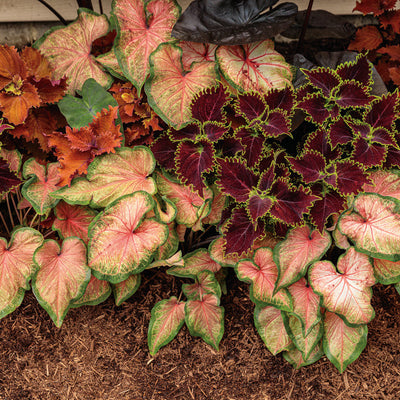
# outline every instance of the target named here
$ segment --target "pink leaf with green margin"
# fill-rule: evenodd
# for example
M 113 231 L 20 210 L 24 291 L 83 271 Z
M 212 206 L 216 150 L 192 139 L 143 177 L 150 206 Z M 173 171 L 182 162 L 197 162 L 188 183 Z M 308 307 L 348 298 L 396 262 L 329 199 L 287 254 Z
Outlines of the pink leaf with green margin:
M 320 301 L 320 297 L 313 291 L 312 287 L 308 286 L 307 281 L 303 278 L 288 287 L 288 291 L 292 297 L 293 303 L 293 313 L 298 317 L 301 322 L 304 337 L 308 335 L 313 327 L 321 320 Z
M 298 369 L 304 366 L 310 365 L 318 361 L 324 354 L 321 343 L 318 343 L 310 355 L 308 359 L 304 360 L 302 353 L 295 347 L 291 348 L 283 353 L 283 357 L 287 361 L 296 369 Z
M 183 224 L 191 228 L 198 220 L 205 205 L 205 200 L 196 193 L 190 190 L 190 188 L 173 181 L 161 173 L 156 173 L 156 180 L 158 192 L 163 196 L 165 196 L 173 202 L 177 208 L 177 212 L 175 221 L 179 224 Z
M 218 350 L 219 343 L 222 338 L 224 330 L 224 308 L 219 305 L 219 299 L 216 295 L 210 294 L 205 294 L 201 300 L 187 300 L 185 307 L 185 321 L 192 336 L 199 336 L 207 343 Z
M 324 255 L 331 245 L 331 239 L 329 233 L 325 230 L 321 233 L 317 230 L 311 230 L 309 226 L 301 226 L 291 229 L 288 233 L 285 239 L 276 245 L 273 251 L 273 258 L 278 268 L 278 278 L 275 285 L 275 291 L 279 291 L 282 287 L 287 287 L 298 280 L 306 274 L 308 266 L 312 263 L 318 260 Z
M 180 9 L 174 1 L 168 0 L 156 0 L 145 2 L 142 0 L 118 0 L 113 3 L 111 15 L 115 16 L 117 20 L 117 35 L 114 50 L 125 77 L 127 77 L 135 86 L 139 93 L 149 73 L 150 68 L 149 61 L 149 57 L 157 48 L 162 43 L 173 40 L 170 35 L 172 29 L 180 14 Z
M 102 280 L 97 279 L 96 277 L 92 275 L 88 284 L 82 297 L 77 300 L 73 301 L 70 308 L 76 308 L 85 305 L 97 305 L 101 303 L 107 299 L 111 294 L 112 290 L 109 282 Z
M 92 272 L 97 278 L 107 280 L 111 283 L 120 283 L 131 275 L 143 271 L 148 265 L 157 249 L 168 239 L 168 226 L 153 219 L 145 219 L 145 214 L 154 207 L 154 202 L 150 195 L 142 190 L 132 194 L 123 196 L 111 204 L 101 213 L 96 216 L 89 228 L 88 262 Z
M 178 301 L 176 297 L 172 296 L 171 298 L 159 301 L 152 309 L 150 323 L 148 331 L 148 345 L 150 353 L 153 357 L 157 353 L 159 349 L 169 343 L 177 334 L 183 325 L 185 318 L 185 302 Z
M 170 268 L 167 272 L 168 274 L 180 277 L 189 277 L 194 279 L 201 271 L 207 270 L 216 273 L 221 269 L 221 265 L 216 262 L 211 258 L 209 253 L 207 249 L 202 248 L 187 254 L 183 257 L 184 261 L 184 265 L 181 267 L 177 266 Z
M 176 216 L 177 212 L 176 208 L 173 202 L 164 196 L 160 199 L 155 196 L 153 196 L 153 200 L 154 200 L 156 205 L 153 211 L 154 213 L 160 221 L 167 224 L 171 224 L 174 220 Z
M 214 273 L 208 270 L 204 270 L 199 272 L 195 278 L 196 282 L 193 284 L 186 284 L 182 285 L 182 290 L 186 297 L 190 300 L 202 300 L 206 294 L 211 294 L 217 296 L 219 299 L 221 296 L 221 289 L 220 285 L 217 280 Z
M 58 171 L 59 163 L 50 163 L 45 166 L 38 163 L 34 158 L 31 158 L 25 162 L 23 168 L 23 174 L 24 178 L 29 180 L 24 183 L 21 191 L 23 195 L 31 204 L 37 213 L 41 215 L 45 214 L 48 210 L 52 208 L 57 204 L 59 200 L 52 197 L 50 195 L 60 188 L 57 185 L 60 180 L 60 176 Z
M 61 249 L 57 242 L 53 240 L 46 240 L 41 247 L 36 250 L 34 256 L 34 260 L 39 269 L 32 279 L 32 289 L 35 296 L 42 307 L 46 310 L 57 327 L 60 327 L 73 301 L 80 298 L 84 293 L 87 286 L 90 280 L 90 270 L 87 264 L 86 247 L 82 240 L 74 237 L 71 237 L 64 240 Z
M 274 294 L 274 288 L 278 275 L 278 269 L 273 259 L 272 249 L 268 248 L 260 248 L 254 251 L 253 259 L 244 259 L 239 261 L 235 267 L 238 278 L 243 281 L 251 284 L 250 291 L 250 296 L 253 302 L 262 302 L 285 311 L 293 311 L 293 306 L 291 297 L 289 293 L 285 288 Z
M 400 261 L 392 261 L 374 258 L 373 262 L 374 270 L 374 274 L 377 281 L 378 282 L 385 285 L 394 284 L 400 282 Z
M 106 16 L 97 14 L 88 10 L 79 9 L 77 19 L 66 27 L 52 29 L 36 42 L 35 46 L 49 61 L 54 71 L 54 79 L 60 79 L 66 76 L 69 85 L 68 90 L 69 94 L 74 94 L 76 90 L 81 90 L 83 83 L 90 78 L 94 78 L 102 87 L 109 87 L 113 80 L 111 76 L 103 70 L 101 66 L 91 54 L 91 48 L 93 41 L 107 34 L 109 28 L 109 24 Z
M 255 91 L 266 92 L 271 89 L 276 88 L 283 88 L 287 86 L 291 86 L 291 82 L 293 74 L 290 65 L 285 61 L 284 57 L 273 49 L 273 42 L 269 39 L 262 41 L 244 45 L 242 46 L 219 46 L 216 51 L 216 59 L 220 69 L 225 79 L 237 89 L 247 91 Z
M 191 121 L 191 111 L 190 104 L 203 90 L 216 85 L 217 75 L 215 69 L 215 64 L 211 62 L 194 63 L 189 71 L 183 69 L 181 60 L 182 52 L 181 48 L 171 44 L 162 44 L 157 49 L 150 57 L 151 74 L 145 85 L 145 90 L 149 104 L 165 122 L 178 129 Z
M 394 171 L 390 171 L 379 170 L 371 172 L 369 177 L 372 184 L 364 184 L 363 189 L 364 192 L 368 192 L 375 193 L 379 194 L 383 196 L 389 196 L 394 198 L 400 201 L 400 176 Z
M 309 281 L 315 292 L 323 298 L 323 306 L 330 311 L 334 312 L 341 316 L 349 325 L 364 324 L 369 322 L 374 318 L 375 312 L 371 305 L 372 291 L 371 286 L 375 285 L 375 280 L 372 266 L 370 258 L 366 255 L 358 252 L 352 247 L 339 257 L 336 270 L 335 266 L 329 261 L 319 261 L 313 264 L 309 270 Z
M 224 240 L 222 236 L 212 242 L 209 247 L 209 252 L 211 259 L 219 264 L 224 267 L 234 267 L 235 265 L 240 259 L 239 255 L 235 254 L 224 254 Z
M 213 193 L 213 197 L 211 205 L 211 210 L 209 214 L 202 220 L 206 224 L 216 225 L 220 222 L 222 217 L 222 213 L 225 207 L 227 198 L 225 194 L 218 189 L 216 185 L 213 185 L 210 187 Z
M 114 297 L 115 305 L 119 306 L 125 301 L 131 297 L 138 289 L 140 285 L 141 281 L 141 274 L 133 274 L 126 279 L 121 282 L 111 285 Z
M 255 326 L 259 334 L 269 351 L 274 355 L 275 355 L 284 350 L 288 350 L 292 343 L 290 338 L 286 331 L 280 309 L 270 306 L 263 307 L 263 308 L 256 306 L 254 312 L 254 320 Z
M 183 260 L 181 251 L 178 251 L 170 257 L 166 259 L 159 259 L 154 261 L 150 264 L 148 266 L 146 269 L 156 268 L 166 266 L 173 267 L 177 266 L 178 267 L 182 267 L 184 264 L 184 260 Z
M 98 62 L 104 67 L 114 76 L 121 80 L 126 80 L 123 74 L 123 72 L 119 64 L 114 51 L 112 50 L 105 54 L 102 54 L 96 57 L 96 61 Z
M 175 222 L 167 224 L 168 226 L 169 232 L 168 237 L 165 243 L 159 247 L 155 255 L 155 259 L 156 261 L 160 261 L 165 260 L 172 256 L 178 250 L 179 244 L 179 238 L 177 232 L 176 233 Z M 160 220 L 160 222 L 164 222 L 165 223 L 164 221 Z
M 39 232 L 31 228 L 19 228 L 14 231 L 8 244 L 5 238 L 0 238 L 0 318 L 2 318 L 15 310 L 21 303 L 24 297 L 25 291 L 30 289 L 29 281 L 37 268 L 34 262 L 33 257 L 35 250 L 43 243 L 43 237 Z
M 183 69 L 189 69 L 193 62 L 211 61 L 215 61 L 215 52 L 217 45 L 209 43 L 201 43 L 185 41 L 180 41 L 179 44 L 183 51 L 182 58 Z
M 330 312 L 326 312 L 324 320 L 324 325 L 323 348 L 325 353 L 329 360 L 333 363 L 340 373 L 344 372 L 348 365 L 355 361 L 364 349 L 367 343 L 367 337 L 368 329 L 366 325 L 360 325 L 356 327 L 349 327 L 340 317 L 335 314 Z
M 287 315 L 286 316 L 284 312 L 282 315 L 287 333 L 295 345 L 301 352 L 303 356 L 303 359 L 308 359 L 311 355 L 316 346 L 319 344 L 321 339 L 323 335 L 323 325 L 320 320 L 310 331 L 307 336 L 303 336 L 302 324 L 300 320 L 295 316 L 291 315 Z
M 126 194 L 141 190 L 155 195 L 156 187 L 154 180 L 150 176 L 154 169 L 156 163 L 154 157 L 149 149 L 144 146 L 136 146 L 133 148 L 125 148 L 127 147 L 115 148 L 116 152 L 112 154 L 107 154 L 96 157 L 89 166 L 86 178 L 78 178 L 73 181 L 70 187 L 65 187 L 52 194 L 56 199 L 62 199 L 70 204 L 89 205 L 94 208 L 98 208 L 105 207 L 118 198 Z
M 367 254 L 375 258 L 382 258 L 392 261 L 396 261 L 400 260 L 400 208 L 397 200 L 371 193 L 362 193 L 355 198 L 351 212 L 342 214 L 338 222 L 338 227 L 341 233 L 349 237 L 355 246 L 356 250 Z
M 52 229 L 57 231 L 61 236 L 63 238 L 74 236 L 82 239 L 87 245 L 88 241 L 88 227 L 97 213 L 96 211 L 88 207 L 73 205 L 69 205 L 68 203 L 61 201 L 55 206 L 54 211 L 56 218 L 53 223 Z

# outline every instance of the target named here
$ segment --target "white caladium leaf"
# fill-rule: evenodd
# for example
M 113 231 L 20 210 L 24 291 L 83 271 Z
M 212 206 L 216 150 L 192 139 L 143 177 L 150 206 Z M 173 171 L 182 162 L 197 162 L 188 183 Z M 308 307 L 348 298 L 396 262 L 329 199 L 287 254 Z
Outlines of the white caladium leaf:
M 70 308 L 76 308 L 85 305 L 96 305 L 101 303 L 107 299 L 111 295 L 112 291 L 111 286 L 107 281 L 97 279 L 96 277 L 92 275 L 88 284 L 82 297 L 77 300 L 73 301 Z
M 324 230 L 322 234 L 317 230 L 311 230 L 309 226 L 300 226 L 290 230 L 285 239 L 276 245 L 273 251 L 274 260 L 278 268 L 278 278 L 275 287 L 277 292 L 281 287 L 286 287 L 295 282 L 300 278 L 304 276 L 308 267 L 311 263 L 320 259 L 325 253 L 331 245 L 331 239 L 329 233 Z
M 310 365 L 314 363 L 320 359 L 324 354 L 323 348 L 321 343 L 318 343 L 312 352 L 309 356 L 309 358 L 305 360 L 302 353 L 294 346 L 287 351 L 283 352 L 283 356 L 296 370 L 304 366 Z
M 189 277 L 194 279 L 201 271 L 207 270 L 216 273 L 221 269 L 221 265 L 216 262 L 211 258 L 209 253 L 207 249 L 201 248 L 185 255 L 183 258 L 184 260 L 184 264 L 182 267 L 178 266 L 170 268 L 167 272 L 169 274 L 180 277 Z
M 293 311 L 292 299 L 287 289 L 282 289 L 274 295 L 274 288 L 278 273 L 277 267 L 273 259 L 272 250 L 264 247 L 256 250 L 254 253 L 253 259 L 244 259 L 239 261 L 235 267 L 238 278 L 243 281 L 251 284 L 250 290 L 250 294 L 252 301 L 266 303 L 264 304 L 272 305 L 284 311 Z
M 372 184 L 365 184 L 363 187 L 363 192 L 369 192 L 379 194 L 383 196 L 388 196 L 396 198 L 398 200 L 400 200 L 400 178 L 399 174 L 394 171 L 377 170 L 370 173 L 369 178 Z
M 158 351 L 162 347 L 169 343 L 177 334 L 183 325 L 185 318 L 185 302 L 180 302 L 174 295 L 171 298 L 160 301 L 152 308 L 150 323 L 148 331 L 148 345 L 150 354 L 154 356 Z
M 364 349 L 367 343 L 367 336 L 368 330 L 367 325 L 360 325 L 356 327 L 349 327 L 336 313 L 326 312 L 324 320 L 324 325 L 323 348 L 325 353 L 329 360 L 333 363 L 341 374 L 349 364 L 356 360 Z
M 80 178 L 74 179 L 70 187 L 67 186 L 52 194 L 53 198 L 62 199 L 70 204 L 88 205 L 94 208 L 101 208 L 105 207 L 123 195 L 132 193 L 136 191 L 145 191 L 151 194 L 156 193 L 156 188 L 155 183 L 151 175 L 155 167 L 155 159 L 150 149 L 144 146 L 136 146 L 133 148 L 128 148 L 124 147 L 115 149 L 115 153 L 106 154 L 96 157 L 91 163 L 88 168 L 88 172 L 85 178 Z
M 207 343 L 218 350 L 219 343 L 222 338 L 224 330 L 224 307 L 219 305 L 219 297 L 213 294 L 205 294 L 202 299 L 196 300 L 187 300 L 185 307 L 185 321 L 192 336 L 199 336 Z
M 221 288 L 213 272 L 206 270 L 204 270 L 199 272 L 195 279 L 197 281 L 193 284 L 186 284 L 182 285 L 182 290 L 186 297 L 190 300 L 200 300 L 207 294 L 211 294 L 216 295 L 219 299 L 221 296 Z
M 12 234 L 8 244 L 5 238 L 0 238 L 0 318 L 2 318 L 15 310 L 21 303 L 24 297 L 25 291 L 30 289 L 29 281 L 37 268 L 34 262 L 33 257 L 35 250 L 43 243 L 43 237 L 39 232 L 31 228 L 18 228 Z
M 382 284 L 387 285 L 396 283 L 400 282 L 400 261 L 392 261 L 374 258 L 373 262 L 374 270 L 374 274 L 377 281 Z
M 291 294 L 293 302 L 293 312 L 298 317 L 301 322 L 303 331 L 303 336 L 307 336 L 315 325 L 321 320 L 320 301 L 320 296 L 315 293 L 304 278 L 301 279 L 288 287 L 289 293 Z
M 31 204 L 38 214 L 43 215 L 57 204 L 59 200 L 49 196 L 59 188 L 57 185 L 61 179 L 58 171 L 59 163 L 50 163 L 45 166 L 38 163 L 34 158 L 31 158 L 25 162 L 23 168 L 23 177 L 27 180 L 22 187 L 21 191 L 23 195 Z
M 296 347 L 302 353 L 304 361 L 311 357 L 311 355 L 315 348 L 319 343 L 323 335 L 323 325 L 321 321 L 315 324 L 306 337 L 303 334 L 302 322 L 296 316 L 282 313 L 282 315 L 286 331 Z
M 117 283 L 127 279 L 130 275 L 139 273 L 147 267 L 157 249 L 168 239 L 168 226 L 153 219 L 146 219 L 144 215 L 154 207 L 154 201 L 148 193 L 143 191 L 138 191 L 132 194 L 123 196 L 111 204 L 101 213 L 96 216 L 89 228 L 88 262 L 93 274 L 98 278 L 107 280 L 112 283 Z
M 393 198 L 385 197 L 376 194 L 368 193 L 365 194 L 361 193 L 355 199 L 353 205 L 353 212 L 349 213 L 345 213 L 339 218 L 338 225 L 341 232 L 350 238 L 358 251 L 365 253 L 375 258 L 381 258 L 396 261 L 400 260 L 400 207 L 398 201 Z
M 255 326 L 259 334 L 269 351 L 274 355 L 275 355 L 282 351 L 287 350 L 292 346 L 292 342 L 286 331 L 280 310 L 272 306 L 267 306 L 262 308 L 256 305 L 254 312 L 254 320 Z
M 112 285 L 112 289 L 114 297 L 115 304 L 118 306 L 131 297 L 138 289 L 140 285 L 141 281 L 141 274 L 133 274 L 123 281 Z
M 46 310 L 57 327 L 60 327 L 66 314 L 73 301 L 79 298 L 83 295 L 91 277 L 90 270 L 87 264 L 86 247 L 82 240 L 75 237 L 71 237 L 64 240 L 61 249 L 57 242 L 53 240 L 47 240 L 35 251 L 34 260 L 39 269 L 32 279 L 32 290 L 41 306 Z
M 323 299 L 323 306 L 330 311 L 337 313 L 350 325 L 364 324 L 369 322 L 373 319 L 375 314 L 370 302 L 372 295 L 372 291 L 371 286 L 375 285 L 375 280 L 370 258 L 366 255 L 358 252 L 352 247 L 339 257 L 336 270 L 335 266 L 329 261 L 319 261 L 313 264 L 309 271 L 309 281 L 315 292 L 321 295 Z

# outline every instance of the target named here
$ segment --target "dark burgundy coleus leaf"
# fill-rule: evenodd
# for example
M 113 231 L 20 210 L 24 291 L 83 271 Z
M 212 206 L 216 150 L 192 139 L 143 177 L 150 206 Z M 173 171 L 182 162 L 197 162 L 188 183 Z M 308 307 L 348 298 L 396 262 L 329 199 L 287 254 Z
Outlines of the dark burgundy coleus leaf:
M 376 167 L 381 166 L 386 157 L 387 151 L 387 147 L 375 142 L 359 137 L 354 142 L 354 149 L 352 153 L 352 160 L 361 163 L 365 167 Z
M 273 89 L 264 94 L 264 99 L 270 110 L 279 108 L 289 113 L 293 112 L 294 96 L 293 90 L 288 86 L 283 89 Z
M 203 178 L 203 174 L 212 170 L 214 166 L 214 149 L 210 142 L 203 140 L 196 143 L 185 141 L 179 144 L 176 154 L 176 163 L 178 176 L 183 184 L 192 184 L 197 191 L 202 194 L 205 184 Z
M 317 89 L 321 91 L 324 97 L 329 98 L 334 88 L 335 88 L 340 84 L 341 80 L 337 73 L 333 70 L 325 68 L 317 68 L 310 70 L 301 70 L 307 77 L 312 86 Z
M 235 133 L 235 137 L 239 140 L 242 145 L 244 149 L 244 157 L 246 160 L 249 167 L 254 167 L 260 160 L 263 150 L 266 139 L 261 133 L 253 129 L 249 129 L 245 127 L 240 127 Z
M 227 103 L 229 98 L 227 93 L 222 85 L 217 86 L 219 87 L 213 87 L 205 90 L 192 101 L 191 106 L 192 118 L 202 123 L 210 121 L 220 122 L 224 122 L 226 115 L 225 117 L 224 107 Z
M 397 110 L 399 100 L 397 91 L 393 93 L 389 93 L 371 102 L 371 108 L 365 112 L 364 121 L 372 127 L 383 127 L 391 130 L 392 126 L 397 114 Z
M 276 175 L 275 172 L 275 164 L 272 159 L 272 161 L 268 168 L 264 169 L 260 176 L 258 184 L 258 190 L 262 192 L 265 192 L 269 190 L 275 180 Z
M 274 110 L 265 115 L 262 119 L 257 125 L 262 131 L 267 138 L 277 138 L 282 135 L 287 135 L 291 136 L 290 129 L 290 120 L 285 113 L 280 110 Z
M 359 83 L 365 86 L 369 86 L 372 73 L 372 66 L 365 55 L 359 55 L 357 60 L 354 62 L 350 62 L 342 63 L 337 67 L 336 71 L 342 80 L 354 80 Z
M 7 193 L 12 189 L 18 186 L 22 183 L 20 179 L 18 178 L 14 172 L 10 170 L 8 162 L 0 157 L 0 198 L 5 194 Z
M 331 145 L 329 143 L 328 134 L 328 130 L 322 127 L 317 130 L 309 135 L 304 145 L 304 151 L 316 151 L 323 155 L 323 156 L 328 164 L 329 161 L 333 161 L 337 159 L 341 156 L 341 151 L 338 149 L 331 149 Z
M 151 149 L 153 153 L 155 158 L 160 166 L 168 170 L 172 170 L 175 169 L 175 153 L 178 147 L 178 142 L 172 141 L 166 133 L 164 133 L 151 144 Z
M 343 83 L 338 87 L 336 93 L 335 91 L 336 104 L 343 108 L 352 107 L 359 107 L 363 106 L 368 105 L 371 99 L 370 95 L 368 94 L 369 88 L 355 82 L 348 81 Z
M 339 112 L 339 108 L 335 103 L 328 104 L 327 100 L 322 94 L 318 93 L 314 93 L 306 96 L 299 102 L 297 106 L 302 109 L 306 111 L 309 115 L 309 117 L 305 117 L 309 120 L 312 119 L 312 121 L 318 124 L 321 124 L 327 120 L 325 119 L 330 118 L 334 119 L 338 116 Z
M 304 152 L 297 157 L 287 157 L 287 161 L 288 160 L 293 170 L 298 173 L 302 176 L 304 182 L 308 184 L 323 179 L 326 174 L 326 163 L 324 158 L 322 154 L 316 151 L 310 150 Z
M 257 186 L 257 177 L 253 171 L 247 167 L 244 162 L 236 160 L 232 160 L 218 159 L 218 164 L 220 168 L 219 178 L 217 182 L 218 186 L 227 194 L 233 197 L 237 202 L 245 202 L 248 200 L 250 192 Z
M 202 128 L 203 128 L 204 133 L 210 141 L 215 142 L 222 138 L 223 136 L 229 132 L 229 128 L 225 127 L 227 126 L 222 123 L 214 122 L 208 122 L 204 123 Z
M 189 124 L 182 128 L 178 130 L 171 128 L 168 132 L 170 137 L 174 140 L 178 141 L 187 139 L 191 140 L 195 140 L 197 138 L 196 137 L 200 136 L 200 129 L 199 125 L 192 123 L 193 124 Z
M 223 229 L 225 245 L 225 254 L 237 253 L 239 255 L 248 251 L 252 246 L 255 240 L 262 237 L 264 234 L 264 224 L 262 220 L 258 222 L 256 228 L 250 219 L 245 209 L 246 208 L 238 207 L 233 210 L 232 216 L 229 221 L 229 222 Z
M 328 130 L 328 136 L 333 149 L 339 144 L 344 144 L 348 143 L 353 140 L 354 136 L 353 137 L 353 132 L 350 126 L 346 122 L 343 118 L 340 117 L 334 121 L 329 125 Z
M 236 138 L 232 137 L 227 137 L 215 143 L 214 147 L 216 151 L 216 154 L 221 158 L 231 158 L 236 156 L 239 152 L 244 151 L 243 145 Z
M 387 151 L 386 158 L 382 166 L 383 169 L 390 169 L 394 167 L 399 168 L 400 166 L 400 152 L 397 148 L 389 147 Z
M 337 189 L 340 194 L 345 195 L 355 194 L 362 191 L 362 186 L 369 182 L 368 176 L 361 165 L 353 161 L 347 160 L 343 160 L 345 161 L 340 161 L 335 164 L 337 179 Z
M 243 117 L 248 124 L 253 123 L 255 119 L 258 119 L 264 115 L 268 111 L 268 107 L 261 93 L 257 92 L 248 92 L 250 93 L 239 94 L 234 106 L 237 114 Z
M 255 223 L 260 218 L 266 215 L 267 213 L 270 209 L 272 205 L 272 200 L 268 197 L 262 197 L 258 194 L 253 194 L 250 198 L 247 204 L 247 209 L 250 216 L 252 222 Z

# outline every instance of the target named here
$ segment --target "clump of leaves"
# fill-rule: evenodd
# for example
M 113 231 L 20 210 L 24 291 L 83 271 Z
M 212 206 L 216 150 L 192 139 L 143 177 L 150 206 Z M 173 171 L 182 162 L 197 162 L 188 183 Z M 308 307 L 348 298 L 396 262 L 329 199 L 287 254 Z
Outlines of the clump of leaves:
M 375 65 L 379 73 L 386 84 L 393 82 L 396 86 L 400 86 L 400 47 L 399 43 L 400 25 L 400 10 L 396 9 L 396 0 L 381 1 L 375 0 L 359 0 L 354 9 L 361 12 L 365 15 L 371 14 L 376 17 L 379 23 L 378 25 L 369 25 L 359 28 L 356 33 L 354 40 L 350 44 L 348 49 L 360 52 L 368 51 L 368 57 Z

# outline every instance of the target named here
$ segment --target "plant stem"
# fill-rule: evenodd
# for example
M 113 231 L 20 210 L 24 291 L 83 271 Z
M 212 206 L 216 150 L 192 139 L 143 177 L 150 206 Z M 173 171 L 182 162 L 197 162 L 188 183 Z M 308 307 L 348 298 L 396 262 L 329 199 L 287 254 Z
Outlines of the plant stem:
M 102 0 L 99 0 L 99 4 L 100 14 L 103 14 L 104 13 L 103 8 Z
M 309 0 L 308 6 L 304 20 L 302 28 L 297 46 L 296 52 L 299 53 L 301 52 L 303 46 L 305 35 L 307 29 L 310 16 L 313 4 L 313 0 Z
M 77 0 L 78 6 L 80 8 L 85 8 L 89 9 L 93 11 L 93 7 L 92 2 L 91 0 Z
M 11 195 L 11 200 L 13 204 L 13 206 L 17 216 L 19 224 L 21 225 L 23 224 L 22 215 L 22 211 L 20 210 L 18 210 L 18 208 L 15 202 L 14 196 Z
M 9 214 L 9 217 L 13 228 L 15 225 L 15 223 L 12 215 L 9 199 L 8 194 L 6 194 L 6 202 Z
M 1 211 L 0 212 L 0 218 L 2 221 L 8 235 L 10 235 L 10 230 L 9 232 L 8 226 Z
M 67 23 L 63 17 L 51 6 L 44 0 L 38 0 L 38 1 L 51 11 L 64 25 L 67 25 Z

